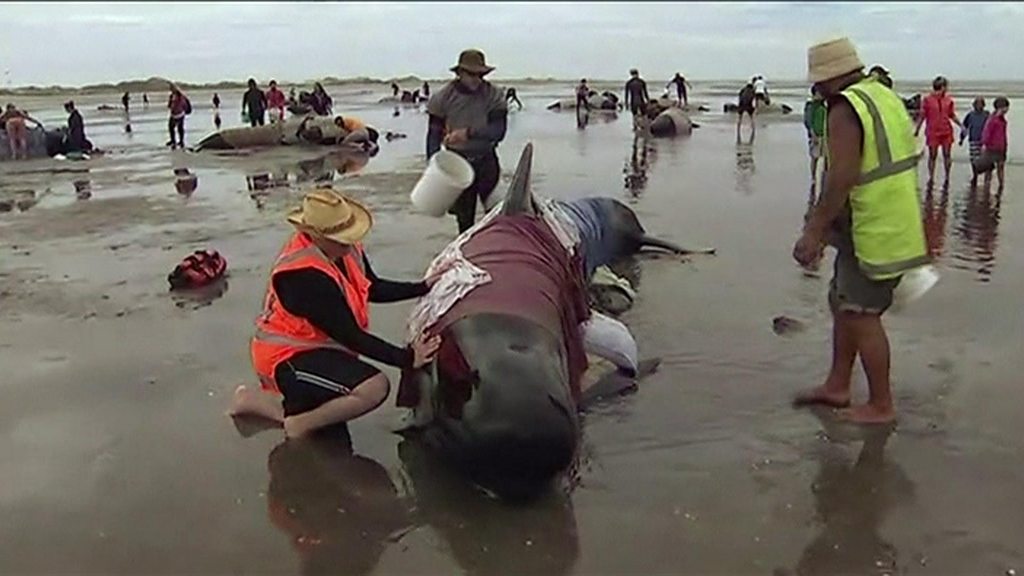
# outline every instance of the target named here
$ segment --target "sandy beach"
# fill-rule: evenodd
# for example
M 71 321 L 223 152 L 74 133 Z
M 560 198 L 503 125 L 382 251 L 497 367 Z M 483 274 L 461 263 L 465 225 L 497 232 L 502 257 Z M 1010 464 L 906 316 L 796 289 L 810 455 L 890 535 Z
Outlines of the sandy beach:
M 692 100 L 710 104 L 692 137 L 634 145 L 628 114 L 577 129 L 574 114 L 545 111 L 548 102 L 572 94 L 569 82 L 521 86 L 525 109 L 509 115 L 507 138 L 499 149 L 506 181 L 525 142 L 535 143 L 534 190 L 550 197 L 612 196 L 630 203 L 648 230 L 680 244 L 715 246 L 717 256 L 644 258 L 638 301 L 624 317 L 645 356 L 663 357 L 663 367 L 633 395 L 603 405 L 585 416 L 583 457 L 577 470 L 537 503 L 513 507 L 496 502 L 451 478 L 391 431 L 401 414 L 390 399 L 382 409 L 350 425 L 355 457 L 335 447 L 284 442 L 280 429 L 243 436 L 223 413 L 237 384 L 254 382 L 247 346 L 273 257 L 290 231 L 282 215 L 318 182 L 339 187 L 370 205 L 376 220 L 366 246 L 381 277 L 415 279 L 455 234 L 455 221 L 413 214 L 407 196 L 422 169 L 426 116 L 419 108 L 375 104 L 387 92 L 373 85 L 334 89 L 335 110 L 409 137 L 381 143 L 380 154 L 366 163 L 322 149 L 259 150 L 219 154 L 167 150 L 165 94 L 150 94 L 148 110 L 135 94 L 128 135 L 122 112 L 99 112 L 97 105 L 117 105 L 119 93 L 76 98 L 91 140 L 109 153 L 85 162 L 46 160 L 0 163 L 0 291 L 0 388 L 0 573 L 217 574 L 281 573 L 412 574 L 1005 574 L 1024 571 L 1024 438 L 1020 294 L 1024 265 L 1023 93 L 1012 84 L 954 85 L 960 114 L 976 93 L 1012 97 L 1006 191 L 970 190 L 967 148 L 956 148 L 950 189 L 922 190 L 925 223 L 943 280 L 925 298 L 885 318 L 893 349 L 893 379 L 900 420 L 894 431 L 867 432 L 839 423 L 831 413 L 791 409 L 791 394 L 824 379 L 829 363 L 828 260 L 820 277 L 806 277 L 790 258 L 810 197 L 802 85 L 773 85 L 773 98 L 796 109 L 790 117 L 760 120 L 755 141 L 736 143 L 734 121 L 720 112 L 739 85 L 720 82 L 695 85 Z M 182 257 L 199 248 L 218 249 L 229 261 L 225 284 L 192 296 L 169 293 L 166 277 Z M 373 309 L 373 332 L 399 342 L 411 304 Z M 213 130 L 210 93 L 198 92 L 186 127 L 189 145 Z M 62 97 L 32 97 L 17 103 L 47 125 L 63 125 Z M 240 93 L 221 93 L 224 126 L 239 125 Z M 777 336 L 771 320 L 780 314 L 800 320 L 804 329 Z M 183 195 L 174 169 L 195 175 L 195 190 Z M 856 369 L 855 397 L 866 395 L 863 374 Z M 906 95 L 924 86 L 898 85 Z

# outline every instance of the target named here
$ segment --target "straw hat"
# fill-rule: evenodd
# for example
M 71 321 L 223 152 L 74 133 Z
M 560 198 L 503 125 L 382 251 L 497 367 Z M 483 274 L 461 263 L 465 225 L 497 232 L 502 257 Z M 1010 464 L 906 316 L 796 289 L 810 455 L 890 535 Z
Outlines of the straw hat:
M 831 80 L 863 68 L 864 66 L 858 55 L 855 47 L 849 39 L 844 37 L 818 44 L 808 49 L 808 78 L 810 82 L 815 83 Z
M 485 56 L 482 51 L 475 49 L 468 49 L 461 52 L 459 57 L 458 64 L 449 69 L 453 72 L 457 72 L 461 69 L 471 73 L 483 76 L 492 72 L 495 68 L 486 64 Z
M 288 221 L 300 231 L 315 237 L 347 245 L 353 244 L 361 240 L 372 226 L 372 217 L 368 209 L 357 201 L 348 198 L 333 189 L 324 188 L 308 193 L 303 199 L 302 206 L 292 211 L 287 217 Z

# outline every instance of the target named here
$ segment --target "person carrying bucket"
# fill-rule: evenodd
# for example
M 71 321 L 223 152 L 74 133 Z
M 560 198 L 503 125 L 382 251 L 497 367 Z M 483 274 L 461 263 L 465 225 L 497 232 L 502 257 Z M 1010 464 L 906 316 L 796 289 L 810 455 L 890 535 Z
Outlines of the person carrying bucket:
M 455 215 L 460 233 L 472 227 L 475 220 L 477 199 L 485 203 L 497 185 L 501 173 L 496 148 L 506 135 L 508 109 L 504 92 L 483 78 L 495 68 L 486 64 L 484 53 L 469 48 L 461 53 L 457 64 L 450 69 L 457 76 L 429 99 L 427 110 L 429 115 L 426 148 L 428 160 L 438 152 L 442 146 L 467 160 L 473 169 L 474 177 L 448 210 L 449 214 Z

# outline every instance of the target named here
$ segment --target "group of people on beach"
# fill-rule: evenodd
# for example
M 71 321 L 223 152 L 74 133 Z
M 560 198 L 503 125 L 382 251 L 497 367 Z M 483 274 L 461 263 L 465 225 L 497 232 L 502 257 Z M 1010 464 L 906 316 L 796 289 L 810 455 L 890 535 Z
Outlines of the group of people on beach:
M 924 126 L 928 155 L 928 186 L 933 184 L 939 149 L 942 153 L 945 179 L 944 183 L 948 187 L 952 163 L 951 150 L 954 139 L 954 124 L 960 128 L 959 145 L 962 146 L 966 139 L 969 143 L 969 154 L 972 165 L 972 185 L 977 184 L 978 175 L 985 174 L 985 185 L 990 185 L 993 171 L 997 175 L 999 188 L 1003 188 L 1007 146 L 1007 114 L 1009 107 L 1009 100 L 1001 95 L 993 100 L 994 110 L 990 113 L 986 108 L 985 98 L 979 96 L 974 98 L 971 111 L 961 121 L 956 114 L 954 101 L 948 93 L 949 83 L 945 77 L 939 76 L 933 80 L 932 92 L 923 99 L 920 113 L 916 121 L 915 136 Z
M 300 436 L 360 417 L 381 405 L 390 393 L 390 380 L 377 368 L 362 360 L 361 356 L 402 369 L 417 369 L 433 361 L 441 343 L 438 336 L 421 335 L 406 347 L 395 346 L 369 333 L 369 303 L 408 300 L 425 295 L 439 278 L 434 276 L 418 282 L 397 282 L 378 278 L 373 272 L 361 241 L 373 224 L 369 208 L 333 189 L 312 191 L 287 219 L 297 229 L 280 253 L 272 271 L 263 313 L 258 317 L 256 334 L 251 343 L 251 355 L 261 388 L 238 387 L 228 412 L 233 415 L 256 415 L 282 424 L 288 437 Z M 474 179 L 448 210 L 455 218 L 460 233 L 474 225 L 478 202 L 485 203 L 493 192 L 501 174 L 496 148 L 506 135 L 508 108 L 507 93 L 484 79 L 494 70 L 480 50 L 465 50 L 451 70 L 457 77 L 429 97 L 426 148 L 428 159 L 443 147 L 465 158 L 474 167 Z
M 944 168 L 944 186 L 948 187 L 952 164 L 951 151 L 954 140 L 954 125 L 960 128 L 958 145 L 962 146 L 966 140 L 969 144 L 969 156 L 972 168 L 971 184 L 976 185 L 980 175 L 985 175 L 985 186 L 990 185 L 994 171 L 1000 190 L 1003 186 L 1007 148 L 1007 115 L 1010 100 L 1003 96 L 996 97 L 993 102 L 994 110 L 990 113 L 986 108 L 985 98 L 979 95 L 973 99 L 972 108 L 961 121 L 956 113 L 954 101 L 948 92 L 950 83 L 943 75 L 933 79 L 932 91 L 922 99 L 914 121 L 914 136 L 918 137 L 923 126 L 925 133 L 925 145 L 928 151 L 928 186 L 933 186 L 938 156 L 941 150 Z M 812 86 L 811 95 L 804 108 L 804 124 L 807 131 L 812 183 L 816 181 L 818 163 L 825 149 L 822 145 L 825 135 L 825 117 L 826 105 L 824 97 Z M 888 70 L 876 64 L 868 75 L 890 89 L 894 83 Z
M 795 405 L 821 404 L 839 409 L 842 417 L 859 424 L 885 424 L 896 419 L 889 377 L 891 351 L 881 318 L 893 302 L 894 292 L 904 275 L 930 263 L 922 222 L 918 192 L 916 128 L 902 100 L 892 89 L 888 74 L 867 73 L 850 39 L 842 38 L 810 47 L 808 54 L 808 74 L 817 106 L 809 116 L 814 145 L 828 160 L 823 190 L 792 250 L 794 259 L 804 267 L 817 266 L 827 245 L 837 250 L 828 299 L 833 318 L 833 354 L 830 372 L 822 385 L 797 394 Z M 229 413 L 259 415 L 283 424 L 287 436 L 299 436 L 358 417 L 381 405 L 391 389 L 387 376 L 358 357 L 363 356 L 403 369 L 423 367 L 433 360 L 440 344 L 436 336 L 422 335 L 406 347 L 397 347 L 369 334 L 368 303 L 416 298 L 427 293 L 437 278 L 405 284 L 374 277 L 361 242 L 373 222 L 367 207 L 335 190 L 311 192 L 288 220 L 298 229 L 277 258 L 252 347 L 253 363 L 262 388 L 238 387 Z M 474 224 L 478 202 L 486 204 L 498 181 L 501 167 L 495 150 L 507 131 L 508 104 L 503 92 L 485 79 L 494 69 L 479 50 L 465 50 L 452 70 L 457 76 L 429 98 L 426 155 L 431 157 L 443 147 L 465 158 L 474 167 L 474 179 L 450 208 L 461 234 Z M 993 150 L 1005 159 L 1005 99 L 998 99 L 996 112 L 983 123 Z M 638 115 L 649 98 L 644 81 L 634 69 L 626 86 L 625 106 Z M 852 370 L 858 357 L 868 378 L 869 396 L 867 403 L 851 407 Z M 755 77 L 748 84 L 754 101 L 770 102 L 763 77 Z M 981 120 L 976 114 L 967 120 L 967 137 Z M 928 144 L 940 145 L 945 141 L 932 136 Z M 944 97 L 937 84 L 935 100 Z M 937 113 L 925 112 L 925 122 Z

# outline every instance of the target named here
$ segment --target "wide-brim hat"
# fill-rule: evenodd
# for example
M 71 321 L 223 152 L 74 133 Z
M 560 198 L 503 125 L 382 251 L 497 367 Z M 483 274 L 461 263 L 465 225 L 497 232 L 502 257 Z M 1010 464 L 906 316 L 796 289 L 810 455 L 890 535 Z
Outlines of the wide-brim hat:
M 864 65 L 858 55 L 855 46 L 848 38 L 843 37 L 815 45 L 808 49 L 808 80 L 812 83 L 818 83 L 840 77 L 863 68 Z
M 459 58 L 458 63 L 450 69 L 454 73 L 461 69 L 471 73 L 483 76 L 492 72 L 495 68 L 486 64 L 485 54 L 481 51 L 476 49 L 468 49 L 461 52 Z
M 371 213 L 364 205 L 330 188 L 322 188 L 309 193 L 303 198 L 302 206 L 290 212 L 287 219 L 298 230 L 316 238 L 320 238 L 347 245 L 355 244 L 365 237 L 373 222 Z

